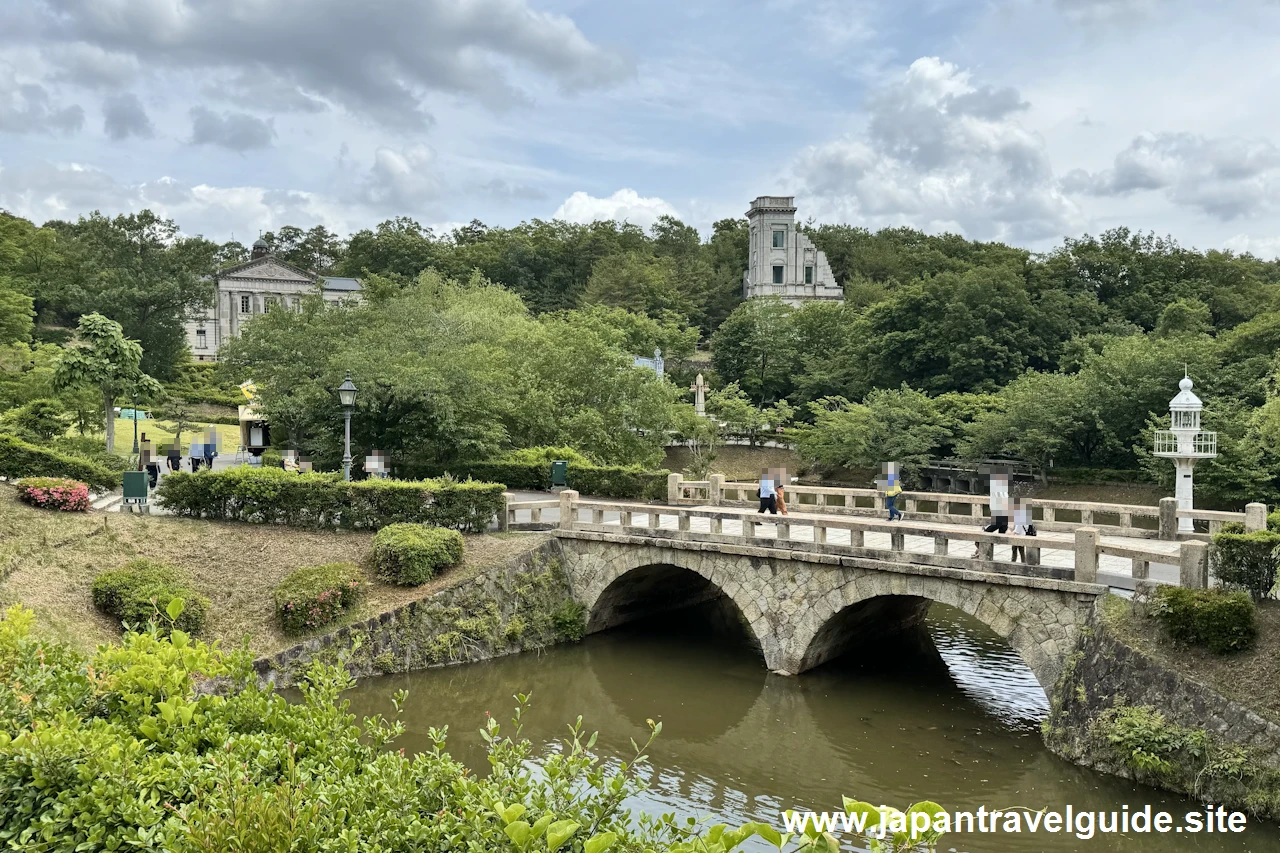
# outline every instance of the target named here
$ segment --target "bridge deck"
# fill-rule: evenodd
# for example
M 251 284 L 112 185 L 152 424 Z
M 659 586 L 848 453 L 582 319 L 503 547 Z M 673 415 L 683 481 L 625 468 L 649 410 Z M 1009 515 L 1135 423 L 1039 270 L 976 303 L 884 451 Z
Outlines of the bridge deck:
M 754 539 L 765 540 L 776 537 L 775 522 L 783 521 L 789 525 L 789 538 L 798 541 L 813 541 L 813 522 L 823 520 L 845 524 L 858 520 L 844 514 L 829 514 L 793 511 L 789 516 L 759 515 L 748 510 L 735 510 L 717 506 L 669 507 L 613 501 L 610 506 L 626 506 L 631 513 L 633 526 L 678 530 L 680 510 L 727 512 L 740 518 L 724 517 L 722 531 L 724 535 L 744 536 L 746 524 L 755 524 Z M 1180 542 L 1114 535 L 1101 535 L 1100 544 L 1117 548 L 1138 547 L 1144 551 L 1168 554 L 1168 562 L 1150 562 L 1149 579 L 1161 583 L 1178 584 Z M 1040 549 L 1041 566 L 1071 569 L 1074 564 L 1074 533 L 1042 530 L 1037 536 L 1017 540 Z M 1103 553 L 1098 560 L 1098 581 L 1120 589 L 1134 589 L 1130 559 Z M 911 534 L 904 534 L 903 549 L 910 554 L 935 555 L 935 538 Z M 981 527 L 977 524 L 968 525 L 912 520 L 910 526 L 917 529 L 923 527 L 943 533 L 972 533 Z M 865 547 L 889 550 L 891 545 L 889 532 L 867 530 L 864 535 Z M 970 557 L 973 552 L 973 543 L 952 539 L 947 544 L 947 557 Z M 851 530 L 832 527 L 826 531 L 826 542 L 833 545 L 851 545 Z M 695 516 L 688 519 L 691 533 L 711 533 L 710 518 Z M 1000 562 L 1012 559 L 1011 544 L 996 544 L 994 558 Z M 541 522 L 559 523 L 559 508 L 547 507 L 541 511 Z M 601 523 L 621 526 L 620 512 L 605 510 Z M 866 518 L 868 524 L 880 524 L 884 519 Z M 528 510 L 521 510 L 519 514 L 527 517 Z

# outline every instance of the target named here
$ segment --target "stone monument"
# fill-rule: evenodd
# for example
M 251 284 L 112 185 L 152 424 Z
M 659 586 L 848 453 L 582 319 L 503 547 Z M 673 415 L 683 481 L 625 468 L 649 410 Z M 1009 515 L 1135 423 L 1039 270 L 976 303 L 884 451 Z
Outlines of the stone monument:
M 708 387 L 703 376 L 700 372 L 696 377 L 695 383 L 688 389 L 695 392 L 695 411 L 698 416 L 705 416 L 705 394 Z

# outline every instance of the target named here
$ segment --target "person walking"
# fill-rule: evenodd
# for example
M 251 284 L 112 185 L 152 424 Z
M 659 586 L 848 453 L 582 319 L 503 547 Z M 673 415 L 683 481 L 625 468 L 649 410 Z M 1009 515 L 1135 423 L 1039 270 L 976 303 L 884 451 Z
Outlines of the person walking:
M 153 443 L 148 439 L 146 433 L 142 433 L 140 441 L 140 464 L 148 474 L 149 485 L 152 490 L 156 488 L 160 474 L 160 468 Z
M 1014 508 L 1014 522 L 1013 531 L 1015 535 L 1036 536 L 1037 531 L 1032 521 L 1030 508 L 1018 502 Z M 1027 564 L 1025 546 L 1015 544 L 1012 548 L 1012 561 Z
M 983 528 L 984 532 L 990 533 L 995 532 L 1007 534 L 1009 525 L 1009 475 L 1007 471 L 1002 469 L 996 469 L 991 472 L 989 491 L 989 507 L 991 515 L 990 523 Z M 973 556 L 978 557 L 980 553 L 980 543 L 975 542 L 975 550 Z
M 210 427 L 206 436 L 203 448 L 203 456 L 205 465 L 209 470 L 213 469 L 214 458 L 218 456 L 217 448 L 217 439 L 216 428 Z
M 896 500 L 903 491 L 900 476 L 897 470 L 897 463 L 887 463 L 885 470 L 886 478 L 883 483 L 886 507 L 888 511 L 888 520 L 891 522 L 900 520 L 903 514 L 896 506 Z
M 782 515 L 789 515 L 789 511 L 786 504 L 785 495 L 785 488 L 787 481 L 786 473 L 785 469 L 778 468 L 774 472 L 775 493 L 777 509 Z
M 778 514 L 777 501 L 777 488 L 773 473 L 768 469 L 762 469 L 759 487 L 760 504 L 758 513 L 763 514 L 766 510 L 772 514 Z
M 181 450 L 180 445 L 176 437 L 174 442 L 168 446 L 166 456 L 168 470 L 173 473 L 181 470 Z
M 189 455 L 190 465 L 192 473 L 196 473 L 199 469 L 203 456 L 203 449 L 200 441 L 193 437 L 188 451 Z

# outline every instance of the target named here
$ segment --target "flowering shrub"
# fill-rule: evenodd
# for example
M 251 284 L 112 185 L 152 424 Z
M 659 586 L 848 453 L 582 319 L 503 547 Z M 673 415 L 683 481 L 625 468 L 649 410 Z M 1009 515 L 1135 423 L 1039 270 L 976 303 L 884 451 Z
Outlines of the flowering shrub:
M 325 625 L 340 617 L 350 606 L 357 602 L 362 591 L 362 576 L 359 567 L 350 563 L 332 563 L 298 569 L 286 577 L 275 589 L 276 613 L 285 633 L 299 633 Z
M 42 508 L 72 512 L 87 512 L 90 506 L 88 487 L 85 483 L 70 479 L 51 477 L 30 477 L 17 481 L 19 498 L 30 505 Z

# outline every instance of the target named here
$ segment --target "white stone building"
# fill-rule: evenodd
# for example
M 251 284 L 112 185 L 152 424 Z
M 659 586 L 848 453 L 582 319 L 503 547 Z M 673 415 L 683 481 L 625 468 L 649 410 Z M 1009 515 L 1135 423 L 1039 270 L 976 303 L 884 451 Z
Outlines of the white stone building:
M 193 361 L 216 361 L 218 349 L 226 341 L 239 335 L 243 325 L 275 304 L 294 311 L 298 308 L 303 296 L 315 293 L 318 287 L 325 301 L 337 303 L 350 298 L 359 298 L 361 287 L 359 280 L 352 278 L 324 276 L 294 266 L 271 256 L 269 244 L 260 239 L 253 246 L 250 261 L 220 270 L 216 274 L 216 290 L 214 307 L 203 314 L 189 319 L 185 325 Z
M 747 213 L 750 229 L 749 264 L 743 280 L 743 297 L 777 296 L 794 307 L 811 300 L 843 302 L 843 288 L 836 283 L 826 256 L 796 227 L 794 197 L 761 196 L 755 199 Z

